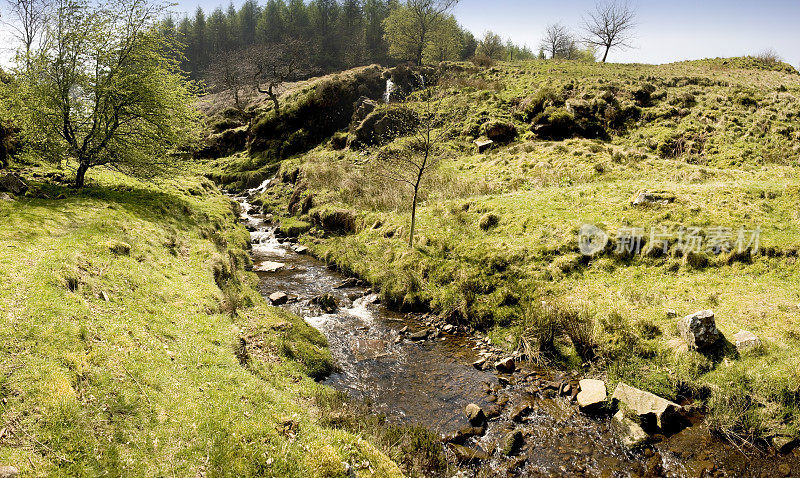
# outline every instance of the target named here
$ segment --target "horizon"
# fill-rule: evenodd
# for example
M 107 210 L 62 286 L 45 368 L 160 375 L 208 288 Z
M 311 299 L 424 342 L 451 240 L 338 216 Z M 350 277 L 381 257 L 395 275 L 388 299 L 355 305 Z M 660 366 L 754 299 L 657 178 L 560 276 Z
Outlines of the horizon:
M 608 62 L 613 63 L 634 63 L 661 64 L 700 59 L 754 56 L 767 49 L 774 49 L 784 62 L 800 69 L 800 35 L 794 34 L 796 18 L 800 18 L 800 2 L 785 0 L 746 1 L 742 0 L 712 0 L 700 3 L 687 0 L 675 0 L 667 7 L 655 0 L 630 1 L 637 11 L 637 26 L 634 32 L 634 49 L 611 51 Z M 498 0 L 485 8 L 485 2 L 478 0 L 460 0 L 453 12 L 459 23 L 479 38 L 489 29 L 504 38 L 538 51 L 542 34 L 547 24 L 560 22 L 578 35 L 582 18 L 595 4 L 595 0 L 564 0 L 560 2 L 532 2 L 525 0 Z M 226 8 L 229 3 L 210 0 L 193 1 L 179 0 L 177 10 L 179 16 L 192 13 L 199 6 L 209 13 L 217 7 Z M 238 0 L 232 3 L 238 7 L 245 2 Z

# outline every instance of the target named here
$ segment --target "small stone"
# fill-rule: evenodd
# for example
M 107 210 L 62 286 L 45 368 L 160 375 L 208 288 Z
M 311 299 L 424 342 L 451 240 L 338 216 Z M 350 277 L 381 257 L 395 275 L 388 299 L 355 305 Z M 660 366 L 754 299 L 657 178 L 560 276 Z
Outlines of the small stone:
M 605 383 L 601 380 L 589 379 L 584 379 L 579 381 L 580 391 L 577 396 L 578 406 L 584 411 L 593 411 L 601 407 L 606 402 L 607 396 L 607 391 Z
M 16 467 L 12 466 L 5 465 L 0 465 L 0 478 L 18 478 L 20 473 Z
M 447 324 L 441 329 L 446 333 L 453 333 L 455 330 L 455 326 L 454 326 L 451 324 Z
M 285 305 L 288 301 L 288 295 L 282 292 L 275 292 L 268 297 L 272 305 L 276 306 Z
M 513 357 L 508 357 L 499 361 L 494 364 L 497 371 L 503 373 L 512 373 L 515 369 L 516 365 Z
M 298 246 L 294 249 L 297 254 L 301 254 L 302 255 L 307 254 L 308 250 L 309 250 L 307 246 L 301 246 L 303 245 L 299 246 Z
M 487 419 L 491 419 L 499 417 L 501 414 L 502 410 L 500 406 L 496 404 L 491 404 L 484 408 L 484 414 Z M 495 397 L 495 402 L 497 399 Z
M 772 438 L 771 442 L 774 448 L 780 453 L 784 454 L 789 452 L 792 448 L 796 446 L 797 442 L 793 437 L 780 435 Z
M 465 408 L 465 413 L 470 423 L 474 426 L 480 425 L 484 423 L 486 419 L 484 412 L 482 408 L 476 404 L 470 402 Z
M 318 305 L 323 312 L 328 314 L 332 314 L 337 310 L 339 306 L 337 298 L 333 294 L 327 293 L 313 299 L 312 302 Z
M 742 352 L 746 350 L 759 347 L 761 343 L 760 339 L 756 335 L 751 332 L 743 330 L 741 330 L 733 336 L 733 341 L 736 347 L 737 351 Z
M 487 361 L 486 358 L 482 358 L 472 363 L 472 366 L 479 370 L 483 370 L 484 367 Z
M 667 309 L 666 311 L 666 315 L 667 319 L 673 320 L 677 318 L 678 316 L 678 314 L 676 310 L 672 309 Z

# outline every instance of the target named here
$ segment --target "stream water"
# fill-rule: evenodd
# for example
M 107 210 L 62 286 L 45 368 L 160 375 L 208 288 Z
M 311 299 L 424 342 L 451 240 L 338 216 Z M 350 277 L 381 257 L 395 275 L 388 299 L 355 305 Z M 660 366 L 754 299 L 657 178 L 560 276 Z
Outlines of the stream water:
M 670 437 L 664 437 L 651 448 L 631 454 L 616 441 L 609 417 L 596 418 L 582 414 L 567 396 L 557 396 L 552 383 L 569 383 L 574 377 L 559 375 L 555 372 L 528 367 L 506 376 L 474 368 L 473 363 L 486 353 L 481 337 L 437 332 L 434 339 L 413 341 L 409 334 L 428 328 L 425 315 L 400 314 L 383 307 L 368 288 L 328 268 L 313 257 L 296 252 L 297 246 L 276 236 L 275 228 L 254 211 L 246 196 L 236 198 L 242 208 L 242 219 L 252 232 L 252 256 L 258 272 L 260 264 L 268 264 L 273 272 L 259 272 L 261 293 L 266 296 L 281 291 L 291 298 L 284 306 L 324 333 L 341 370 L 326 379 L 325 384 L 371 403 L 374 411 L 398 422 L 419 424 L 447 436 L 468 425 L 463 408 L 472 402 L 499 416 L 490 419 L 485 433 L 461 438 L 462 445 L 490 455 L 473 465 L 472 473 L 484 476 L 786 476 L 800 472 L 797 452 L 782 457 L 753 449 L 742 450 L 712 436 L 701 423 Z M 505 438 L 513 430 L 521 431 L 524 442 L 511 457 L 500 452 Z M 314 299 L 324 294 L 332 294 L 340 305 L 334 313 L 324 313 Z M 514 412 L 527 406 L 529 411 L 512 420 Z M 448 448 L 452 458 L 455 450 Z

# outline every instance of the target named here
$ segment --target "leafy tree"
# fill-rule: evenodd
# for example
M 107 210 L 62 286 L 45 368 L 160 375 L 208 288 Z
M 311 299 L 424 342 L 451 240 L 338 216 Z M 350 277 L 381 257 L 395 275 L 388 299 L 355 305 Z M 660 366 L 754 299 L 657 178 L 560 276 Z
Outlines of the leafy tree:
M 55 0 L 46 25 L 46 40 L 33 57 L 31 67 L 21 74 L 25 99 L 25 130 L 33 145 L 43 157 L 60 162 L 65 160 L 77 162 L 76 187 L 83 187 L 86 173 L 92 167 L 101 166 L 139 177 L 151 177 L 177 166 L 174 153 L 194 138 L 198 123 L 195 89 L 185 78 L 173 56 L 163 52 L 175 48 L 157 27 L 165 12 L 165 6 L 149 4 L 146 0 Z
M 457 4 L 459 0 L 408 0 L 404 6 L 394 9 L 384 22 L 386 40 L 389 45 L 389 52 L 391 56 L 401 60 L 410 60 L 419 65 L 423 63 L 425 51 L 431 41 L 431 37 L 436 30 L 447 18 L 446 14 Z
M 474 35 L 467 30 L 462 30 L 462 49 L 460 55 L 460 59 L 465 60 L 472 58 L 475 54 L 478 46 L 478 42 Z
M 480 42 L 477 49 L 477 54 L 485 56 L 494 60 L 503 58 L 505 50 L 502 38 L 497 34 L 491 31 L 487 31 L 484 35 L 483 39 Z
M 635 11 L 628 3 L 621 3 L 617 0 L 607 0 L 603 3 L 597 3 L 594 11 L 588 13 L 588 18 L 584 20 L 585 35 L 583 42 L 590 46 L 604 49 L 602 62 L 606 62 L 610 48 L 631 48 L 629 42 L 632 30 L 635 26 Z
M 433 63 L 436 62 L 459 60 L 462 48 L 462 34 L 461 29 L 454 16 L 450 15 L 440 23 L 431 35 L 431 39 L 426 48 L 425 55 L 426 60 Z

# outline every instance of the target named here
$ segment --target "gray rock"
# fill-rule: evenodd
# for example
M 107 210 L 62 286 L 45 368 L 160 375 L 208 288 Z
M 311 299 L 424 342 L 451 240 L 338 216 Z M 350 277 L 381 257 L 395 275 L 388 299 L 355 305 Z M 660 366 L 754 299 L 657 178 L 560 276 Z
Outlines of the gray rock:
M 666 311 L 666 315 L 667 319 L 673 320 L 677 318 L 678 316 L 678 314 L 676 310 L 672 309 L 667 309 Z
M 18 478 L 20 473 L 16 467 L 12 466 L 4 465 L 0 465 L 0 478 Z
M 629 449 L 634 449 L 647 444 L 649 440 L 649 435 L 636 422 L 625 416 L 624 410 L 619 410 L 613 417 L 612 422 L 612 426 L 623 446 Z
M 612 404 L 619 406 L 625 412 L 627 417 L 635 416 L 642 428 L 652 433 L 660 431 L 674 431 L 681 427 L 683 422 L 682 409 L 680 405 L 648 392 L 635 388 L 620 381 L 611 397 Z
M 514 357 L 507 357 L 499 361 L 494 364 L 497 371 L 503 373 L 512 373 L 515 369 L 516 366 Z
M 659 191 L 642 190 L 636 193 L 631 200 L 631 204 L 634 206 L 647 205 L 666 205 L 675 201 L 675 196 L 670 193 Z
M 0 176 L 0 192 L 8 192 L 17 195 L 23 194 L 28 190 L 28 186 L 18 175 L 11 173 Z
M 493 147 L 494 143 L 494 141 L 490 140 L 475 140 L 474 143 L 476 145 L 478 153 L 482 153 Z
M 0 201 L 9 202 L 15 201 L 14 200 L 14 198 L 10 195 L 8 193 L 2 192 L 4 193 L 0 193 Z
M 715 316 L 713 310 L 704 310 L 684 317 L 678 321 L 677 327 L 680 336 L 690 349 L 703 351 L 717 344 L 722 337 L 722 335 L 715 325 Z
M 479 370 L 483 370 L 485 366 L 487 361 L 486 358 L 481 358 L 472 363 L 472 366 Z
M 473 403 L 469 403 L 465 408 L 465 413 L 469 421 L 473 426 L 477 426 L 483 424 L 486 420 L 484 412 L 481 407 Z
M 308 250 L 308 247 L 306 246 L 298 246 L 294 249 L 297 254 L 301 254 L 302 255 L 307 254 Z
M 275 306 L 279 306 L 288 303 L 288 295 L 282 292 L 275 292 L 269 296 L 271 304 Z
M 605 383 L 601 380 L 589 379 L 584 379 L 579 381 L 580 391 L 577 396 L 577 402 L 582 411 L 594 411 L 600 408 L 605 404 L 607 397 L 607 391 Z
M 509 416 L 510 420 L 517 422 L 521 422 L 526 416 L 530 414 L 532 410 L 529 404 L 520 404 L 513 408 Z
M 751 332 L 743 330 L 741 330 L 733 336 L 733 341 L 738 351 L 742 352 L 746 350 L 758 347 L 761 345 L 761 341 L 756 335 Z

